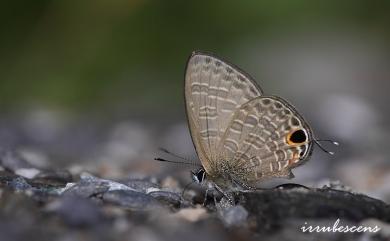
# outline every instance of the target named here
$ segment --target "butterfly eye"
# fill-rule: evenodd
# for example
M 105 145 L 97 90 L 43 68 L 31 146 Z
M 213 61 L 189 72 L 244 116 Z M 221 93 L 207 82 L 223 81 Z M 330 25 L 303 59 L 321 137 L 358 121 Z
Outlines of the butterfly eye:
M 287 143 L 290 145 L 295 145 L 300 144 L 306 142 L 307 138 L 306 132 L 302 129 L 296 129 L 298 130 L 294 130 L 288 134 L 287 139 Z

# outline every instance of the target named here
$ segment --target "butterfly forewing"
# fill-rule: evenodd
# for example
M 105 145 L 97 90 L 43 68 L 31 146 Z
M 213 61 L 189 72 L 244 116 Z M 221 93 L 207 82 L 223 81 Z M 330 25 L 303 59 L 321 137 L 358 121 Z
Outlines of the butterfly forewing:
M 224 161 L 219 162 L 222 170 L 228 162 L 230 167 L 229 171 L 232 177 L 245 184 L 251 185 L 259 181 L 272 177 L 292 177 L 291 169 L 303 163 L 310 156 L 312 147 L 312 132 L 302 117 L 296 113 L 295 109 L 285 101 L 279 97 L 269 96 L 262 96 L 256 98 L 241 106 L 235 113 L 229 124 L 218 151 L 221 156 L 217 159 Z M 302 130 L 305 139 L 302 143 L 296 144 L 288 141 L 289 135 L 297 130 Z
M 237 109 L 245 103 L 254 98 L 261 96 L 262 92 L 259 86 L 253 80 L 250 76 L 242 71 L 237 67 L 211 55 L 202 53 L 195 52 L 190 57 L 187 64 L 185 78 L 185 95 L 187 115 L 189 123 L 191 135 L 198 155 L 201 161 L 203 166 L 208 174 L 213 173 L 219 157 L 218 148 L 232 117 Z

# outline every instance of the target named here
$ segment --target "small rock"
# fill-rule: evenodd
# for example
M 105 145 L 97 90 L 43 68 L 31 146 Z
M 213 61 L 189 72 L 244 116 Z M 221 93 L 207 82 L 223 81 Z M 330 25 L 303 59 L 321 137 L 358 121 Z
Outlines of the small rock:
M 163 203 L 177 208 L 180 207 L 181 201 L 181 196 L 178 194 L 173 192 L 163 191 L 151 191 L 153 192 L 149 192 L 148 194 L 153 197 L 157 200 Z
M 121 183 L 106 179 L 99 178 L 92 175 L 88 173 L 82 173 L 80 177 L 83 182 L 96 183 L 103 183 L 109 187 L 109 191 L 118 190 L 128 190 L 137 191 L 132 188 L 128 186 Z
M 342 182 L 338 180 L 333 180 L 325 179 L 320 182 L 319 182 L 317 186 L 320 188 L 330 188 L 336 190 L 352 192 L 352 188 L 343 184 Z
M 25 160 L 22 156 L 17 153 L 13 151 L 0 149 L 0 165 L 9 170 L 15 172 L 19 169 L 28 169 L 33 168 L 33 166 Z
M 130 190 L 115 190 L 113 191 L 109 191 L 103 194 L 103 200 L 105 202 L 110 203 L 124 207 L 136 211 L 140 210 L 138 211 L 152 210 L 157 208 L 161 208 L 162 206 L 158 201 L 151 196 L 143 193 Z
M 66 170 L 50 170 L 46 171 L 41 171 L 34 179 L 44 180 L 47 182 L 58 183 L 63 184 L 67 183 L 72 182 L 72 176 L 70 172 Z
M 98 205 L 88 199 L 75 196 L 66 196 L 60 200 L 56 203 L 51 205 L 52 206 L 48 208 L 59 214 L 66 224 L 73 227 L 78 227 L 93 226 L 99 223 L 103 220 L 103 216 L 99 209 Z
M 208 217 L 209 216 L 205 208 L 199 206 L 196 208 L 187 208 L 181 209 L 172 216 L 177 217 L 186 220 L 190 222 L 196 222 L 202 219 L 204 219 Z
M 11 180 L 8 184 L 8 186 L 17 191 L 24 191 L 32 188 L 33 187 L 29 184 L 27 182 L 23 177 L 17 177 Z
M 223 210 L 218 213 L 221 215 L 219 215 L 225 225 L 229 227 L 236 226 L 245 226 L 247 222 L 246 223 L 248 216 L 248 212 L 243 206 L 239 205 L 235 206 L 229 207 L 228 208 Z
M 121 183 L 109 180 L 96 177 L 88 173 L 84 173 L 80 176 L 81 180 L 79 182 L 74 184 L 68 183 L 66 187 L 62 191 L 64 195 L 74 195 L 84 197 L 90 197 L 98 194 L 102 194 L 108 191 L 121 190 L 127 190 L 134 191 L 134 189 L 128 186 Z
M 18 152 L 22 158 L 26 160 L 27 162 L 33 166 L 38 168 L 41 169 L 49 167 L 50 162 L 49 158 L 46 153 L 43 152 L 39 150 L 27 148 L 24 148 L 20 149 L 19 147 Z
M 109 190 L 109 184 L 105 182 L 96 182 L 84 180 L 81 180 L 81 181 L 73 185 L 72 184 L 68 184 L 64 189 L 62 193 L 64 195 L 77 196 L 86 198 L 91 197 L 98 194 L 101 194 Z
M 178 189 L 179 187 L 180 186 L 178 181 L 172 177 L 170 176 L 169 176 L 165 178 L 161 181 L 161 186 L 164 188 L 174 189 Z
M 288 219 L 294 218 L 313 219 L 327 219 L 334 220 L 338 218 L 343 219 L 346 221 L 356 223 L 368 218 L 374 218 L 386 222 L 390 221 L 390 206 L 380 200 L 374 199 L 364 195 L 326 188 L 312 188 L 308 190 L 300 188 L 284 190 L 277 189 L 261 190 L 247 193 L 243 193 L 243 198 L 240 204 L 244 206 L 249 212 L 249 218 L 258 232 L 277 230 Z
M 21 168 L 16 170 L 15 169 L 14 173 L 21 176 L 26 178 L 31 179 L 37 176 L 40 172 L 41 171 L 35 168 Z
M 159 185 L 156 184 L 146 180 L 134 179 L 130 179 L 132 180 L 127 180 L 123 182 L 126 186 L 135 190 L 138 191 L 146 193 L 149 188 L 160 188 Z

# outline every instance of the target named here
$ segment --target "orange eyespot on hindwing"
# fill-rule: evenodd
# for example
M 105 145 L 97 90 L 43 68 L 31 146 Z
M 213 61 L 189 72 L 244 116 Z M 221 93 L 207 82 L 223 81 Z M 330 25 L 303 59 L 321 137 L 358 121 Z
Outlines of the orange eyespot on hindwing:
M 297 129 L 295 130 L 294 130 L 287 135 L 287 143 L 290 145 L 295 145 L 293 146 L 304 143 L 307 141 L 307 136 L 306 132 L 302 129 Z

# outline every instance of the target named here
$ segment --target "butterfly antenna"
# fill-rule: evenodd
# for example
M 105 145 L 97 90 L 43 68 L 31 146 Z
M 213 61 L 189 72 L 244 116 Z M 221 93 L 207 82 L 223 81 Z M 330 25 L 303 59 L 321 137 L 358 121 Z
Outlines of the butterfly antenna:
M 193 163 L 193 161 L 187 159 L 172 152 L 164 148 L 161 148 L 160 146 L 159 150 L 174 157 L 175 157 L 187 162 Z
M 181 161 L 177 161 L 169 160 L 161 158 L 154 158 L 154 160 L 163 162 L 167 162 L 171 163 L 180 164 L 189 165 L 199 167 L 199 164 L 186 162 Z
M 315 141 L 320 142 L 329 142 L 334 145 L 339 146 L 339 142 L 328 139 L 318 139 Z
M 331 154 L 329 155 L 333 155 L 336 153 L 326 150 L 321 144 L 321 142 L 329 142 L 333 144 L 334 145 L 339 146 L 339 143 L 335 141 L 331 140 L 318 140 L 314 139 L 313 141 L 315 142 L 320 149 L 326 153 Z

